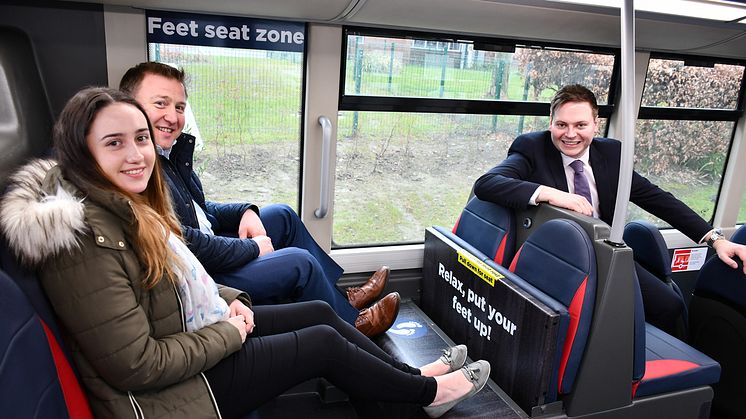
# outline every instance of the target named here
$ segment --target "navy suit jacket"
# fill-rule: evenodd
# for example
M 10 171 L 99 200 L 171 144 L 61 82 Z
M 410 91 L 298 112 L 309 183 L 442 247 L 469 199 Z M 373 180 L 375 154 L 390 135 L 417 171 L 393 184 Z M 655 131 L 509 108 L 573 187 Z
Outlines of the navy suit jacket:
M 475 194 L 480 199 L 497 203 L 510 208 L 527 208 L 531 196 L 541 184 L 564 191 L 569 191 L 560 152 L 552 143 L 549 130 L 524 134 L 515 139 L 508 152 L 507 158 L 478 179 L 475 184 Z M 673 226 L 697 243 L 712 228 L 705 220 L 681 201 L 637 173 L 633 172 L 630 201 Z M 612 222 L 618 185 L 621 150 L 621 143 L 616 140 L 604 138 L 594 138 L 590 146 L 589 162 L 593 170 L 599 199 L 599 218 L 609 224 Z
M 183 132 L 172 148 L 169 159 L 159 155 L 162 170 L 171 193 L 173 207 L 181 223 L 183 235 L 187 245 L 211 275 L 238 269 L 258 257 L 260 249 L 253 239 L 240 239 L 236 237 L 241 218 L 246 210 L 250 209 L 259 214 L 258 206 L 247 203 L 218 203 L 205 200 L 202 184 L 193 169 L 194 137 Z M 197 203 L 202 208 L 211 224 L 215 235 L 204 234 L 199 228 L 199 224 L 193 202 Z

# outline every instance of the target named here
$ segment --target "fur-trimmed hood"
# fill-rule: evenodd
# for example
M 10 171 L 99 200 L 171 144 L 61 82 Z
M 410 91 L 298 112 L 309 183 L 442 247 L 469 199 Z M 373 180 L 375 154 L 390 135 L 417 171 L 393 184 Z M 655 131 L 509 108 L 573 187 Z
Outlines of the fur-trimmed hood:
M 7 191 L 0 204 L 0 227 L 14 253 L 24 264 L 35 266 L 64 250 L 69 250 L 78 246 L 78 236 L 86 230 L 85 215 L 83 199 L 78 197 L 79 192 L 71 185 L 63 179 L 55 161 L 37 159 L 24 166 L 11 177 Z

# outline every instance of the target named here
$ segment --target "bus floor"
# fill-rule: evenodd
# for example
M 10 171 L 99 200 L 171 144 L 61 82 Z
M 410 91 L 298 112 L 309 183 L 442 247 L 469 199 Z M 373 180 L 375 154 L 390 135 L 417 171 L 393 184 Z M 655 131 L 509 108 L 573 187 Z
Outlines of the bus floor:
M 358 418 L 362 419 L 385 418 L 426 418 L 424 411 L 418 405 L 394 403 L 383 403 L 349 399 L 345 394 L 322 379 L 301 384 L 258 409 L 258 418 L 263 419 L 276 419 L 294 417 L 334 419 Z M 439 357 L 443 349 L 455 344 L 411 301 L 406 301 L 401 304 L 399 315 L 390 331 L 373 340 L 382 348 L 397 359 L 414 366 L 423 365 Z M 474 397 L 459 404 L 446 414 L 443 418 L 525 418 L 526 416 L 491 379 L 487 386 Z

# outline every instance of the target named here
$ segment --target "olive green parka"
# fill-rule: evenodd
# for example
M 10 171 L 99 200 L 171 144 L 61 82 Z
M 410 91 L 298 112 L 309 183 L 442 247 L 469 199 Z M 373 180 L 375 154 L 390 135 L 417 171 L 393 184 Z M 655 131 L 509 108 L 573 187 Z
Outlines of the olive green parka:
M 131 235 L 134 218 L 130 205 L 122 195 L 102 190 L 89 191 L 87 197 L 62 177 L 60 170 L 52 160 L 35 160 L 14 175 L 0 209 L 0 222 L 14 252 L 26 264 L 36 269 L 45 291 L 61 323 L 64 335 L 95 415 L 100 418 L 215 418 L 220 416 L 204 372 L 241 347 L 241 338 L 236 328 L 224 320 L 195 332 L 186 332 L 179 298 L 173 283 L 165 278 L 150 290 L 142 287 L 143 269 L 132 247 Z M 249 296 L 237 290 L 219 285 L 220 294 L 229 304 L 238 297 L 250 308 Z

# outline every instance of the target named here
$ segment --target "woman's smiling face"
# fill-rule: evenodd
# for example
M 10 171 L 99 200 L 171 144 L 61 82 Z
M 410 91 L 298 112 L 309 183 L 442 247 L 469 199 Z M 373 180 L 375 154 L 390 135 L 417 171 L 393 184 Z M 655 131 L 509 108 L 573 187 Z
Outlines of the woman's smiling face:
M 139 194 L 145 190 L 152 173 L 156 156 L 146 118 L 141 111 L 132 105 L 124 103 L 114 103 L 99 110 L 89 128 L 86 140 L 91 153 L 107 178 L 114 184 L 123 190 L 135 194 Z

